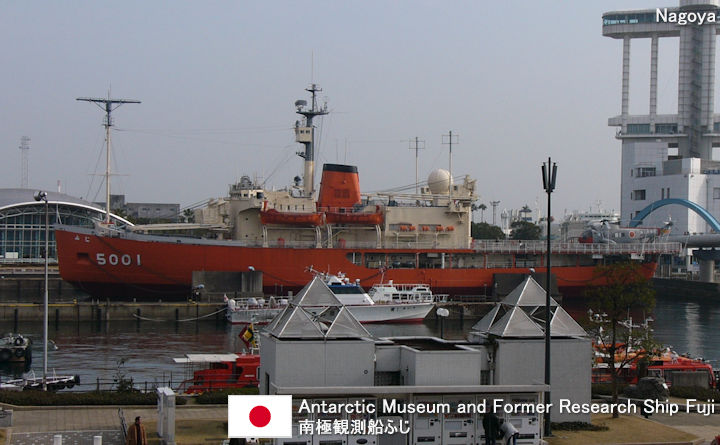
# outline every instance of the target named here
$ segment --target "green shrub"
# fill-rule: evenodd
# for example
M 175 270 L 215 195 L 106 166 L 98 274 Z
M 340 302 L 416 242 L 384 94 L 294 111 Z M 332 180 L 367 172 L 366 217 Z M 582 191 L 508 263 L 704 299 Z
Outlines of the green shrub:
M 591 390 L 593 395 L 603 395 L 607 396 L 612 395 L 612 383 L 593 383 L 591 386 Z M 618 383 L 618 395 L 622 396 L 624 388 L 629 385 Z
M 26 391 L 0 391 L 0 402 L 5 403 L 22 406 L 60 406 L 91 405 L 157 405 L 157 395 L 153 392 L 146 393 L 136 392 L 125 392 L 121 393 L 117 392 L 102 391 L 82 392 L 61 392 L 57 393 L 30 390 Z M 187 401 L 181 398 L 176 398 L 176 405 L 184 405 Z
M 560 423 L 551 422 L 552 430 L 573 431 L 605 431 L 609 429 L 606 425 L 594 425 L 589 423 L 583 422 L 558 422 Z
M 196 397 L 196 402 L 199 404 L 227 404 L 228 400 L 228 395 L 256 395 L 260 393 L 257 387 L 248 387 L 244 388 L 237 388 L 226 390 L 214 391 L 206 392 Z
M 698 387 L 680 387 L 672 386 L 670 389 L 670 396 L 687 399 L 690 398 L 700 400 L 716 400 L 720 399 L 720 390 Z

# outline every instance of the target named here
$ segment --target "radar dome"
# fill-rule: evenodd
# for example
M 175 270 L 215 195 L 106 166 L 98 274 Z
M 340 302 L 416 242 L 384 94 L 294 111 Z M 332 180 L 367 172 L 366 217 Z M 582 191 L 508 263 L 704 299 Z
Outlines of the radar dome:
M 435 169 L 429 174 L 428 179 L 428 185 L 432 194 L 448 194 L 449 192 L 451 181 L 450 173 L 444 169 Z

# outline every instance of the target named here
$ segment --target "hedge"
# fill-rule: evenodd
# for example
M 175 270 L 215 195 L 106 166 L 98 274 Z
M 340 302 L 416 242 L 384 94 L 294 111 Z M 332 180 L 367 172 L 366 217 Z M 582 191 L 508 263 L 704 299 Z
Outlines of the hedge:
M 259 394 L 259 389 L 256 387 L 246 387 L 244 388 L 238 388 L 226 390 L 206 392 L 196 397 L 196 403 L 201 404 L 228 404 L 228 395 L 255 395 Z
M 157 397 L 155 393 L 94 391 L 90 392 L 61 392 L 57 393 L 32 390 L 24 391 L 0 391 L 0 402 L 20 406 L 60 406 L 91 405 L 157 405 Z M 184 405 L 187 401 L 181 397 L 176 397 L 176 405 Z

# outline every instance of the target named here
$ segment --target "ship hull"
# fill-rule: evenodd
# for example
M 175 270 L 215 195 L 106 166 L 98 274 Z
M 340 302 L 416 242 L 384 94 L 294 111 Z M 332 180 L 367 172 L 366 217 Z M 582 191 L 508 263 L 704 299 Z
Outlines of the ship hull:
M 394 254 L 412 252 L 420 254 L 455 255 L 478 254 L 470 249 L 417 250 L 327 248 L 249 247 L 230 241 L 164 239 L 160 237 L 126 236 L 101 236 L 88 229 L 59 227 L 56 231 L 60 277 L 94 296 L 105 298 L 185 299 L 190 297 L 193 271 L 219 271 L 236 272 L 254 270 L 263 272 L 263 289 L 266 294 L 282 295 L 300 290 L 312 277 L 309 267 L 331 271 L 341 271 L 359 281 L 362 286 L 368 288 L 382 281 L 425 283 L 437 294 L 462 295 L 492 295 L 495 275 L 499 274 L 528 273 L 534 272 L 528 267 L 446 268 L 370 268 L 352 259 L 363 255 Z M 551 268 L 560 292 L 564 297 L 581 295 L 587 286 L 602 284 L 595 274 L 595 265 L 564 265 Z M 642 263 L 643 274 L 649 279 L 654 273 L 656 264 L 653 260 Z M 545 274 L 545 268 L 535 266 L 534 274 Z

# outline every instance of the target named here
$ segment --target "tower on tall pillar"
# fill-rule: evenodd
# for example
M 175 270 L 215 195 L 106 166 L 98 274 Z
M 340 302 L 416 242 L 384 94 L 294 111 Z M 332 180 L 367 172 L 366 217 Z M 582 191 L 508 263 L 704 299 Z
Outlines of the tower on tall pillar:
M 701 205 L 717 216 L 720 212 L 720 156 L 713 160 L 713 148 L 720 148 L 720 115 L 714 115 L 715 61 L 716 34 L 720 31 L 720 0 L 680 0 L 679 6 L 629 11 L 614 11 L 603 14 L 603 35 L 622 41 L 620 114 L 608 119 L 609 126 L 617 127 L 616 136 L 622 143 L 621 198 L 622 222 L 627 223 L 639 211 L 654 201 L 671 197 L 689 199 Z M 668 84 L 658 67 L 661 39 L 679 38 L 677 109 L 673 114 L 658 114 L 658 85 Z M 630 86 L 630 64 L 647 63 L 631 51 L 633 39 L 650 39 L 649 101 L 647 114 L 630 114 L 629 109 L 633 96 Z M 670 216 L 674 224 L 674 233 L 707 233 L 709 229 L 704 220 L 690 211 L 673 206 L 646 219 L 645 225 L 661 227 Z M 705 17 L 702 23 L 698 20 L 690 22 L 687 18 Z M 710 14 L 716 20 L 707 20 Z
M 20 140 L 20 144 L 19 148 L 21 152 L 20 182 L 20 187 L 24 189 L 28 188 L 28 172 L 30 141 L 31 139 L 27 136 L 22 136 Z

